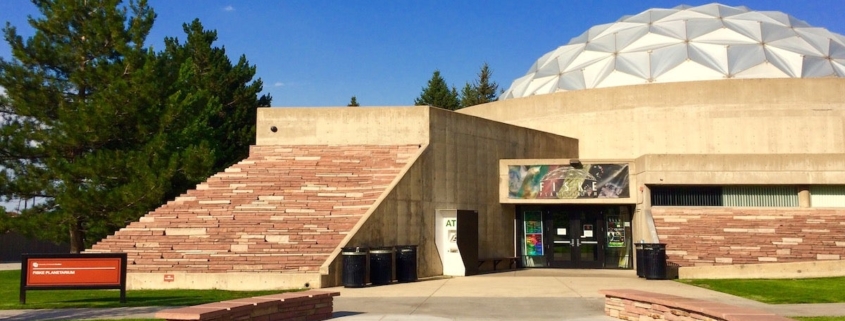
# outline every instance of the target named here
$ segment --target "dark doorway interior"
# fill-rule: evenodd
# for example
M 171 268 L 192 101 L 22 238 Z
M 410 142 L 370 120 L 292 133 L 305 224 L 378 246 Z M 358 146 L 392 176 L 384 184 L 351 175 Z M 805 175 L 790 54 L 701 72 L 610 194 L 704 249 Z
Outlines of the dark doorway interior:
M 521 249 L 522 260 L 525 267 L 576 268 L 583 269 L 596 269 L 600 268 L 623 269 L 631 268 L 631 205 L 555 205 L 553 206 L 520 206 L 518 218 L 520 224 L 518 239 Z

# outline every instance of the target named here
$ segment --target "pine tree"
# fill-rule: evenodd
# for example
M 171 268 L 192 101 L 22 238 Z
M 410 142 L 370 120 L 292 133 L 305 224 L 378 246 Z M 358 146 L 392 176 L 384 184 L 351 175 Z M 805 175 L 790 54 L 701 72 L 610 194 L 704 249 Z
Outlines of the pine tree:
M 59 242 L 70 242 L 72 252 L 77 252 L 160 204 L 175 174 L 190 180 L 205 174 L 214 162 L 209 143 L 197 144 L 193 137 L 211 131 L 207 120 L 220 115 L 206 115 L 195 94 L 185 91 L 169 94 L 169 71 L 161 70 L 159 58 L 143 46 L 156 14 L 143 0 L 124 6 L 120 0 L 48 0 L 35 2 L 42 16 L 29 19 L 36 33 L 25 41 L 10 24 L 4 28 L 5 38 L 12 49 L 12 60 L 0 60 L 0 87 L 5 87 L 7 99 L 3 104 L 0 121 L 0 194 L 5 200 L 21 199 L 33 202 L 11 221 L 15 229 L 28 235 Z M 186 89 L 196 71 L 180 67 L 179 85 Z
M 357 100 L 356 96 L 352 96 L 350 101 L 347 106 L 350 107 L 358 107 L 359 105 L 357 101 Z
M 490 80 L 492 73 L 487 63 L 485 61 L 478 75 L 479 79 L 472 83 L 466 83 L 461 93 L 461 108 L 496 101 L 498 100 L 498 84 Z
M 460 104 L 457 91 L 453 86 L 450 90 L 444 79 L 441 76 L 439 70 L 435 70 L 432 77 L 428 82 L 427 86 L 423 88 L 419 97 L 415 99 L 415 105 L 426 105 L 451 110 L 459 109 Z
M 213 161 L 207 172 L 199 176 L 203 178 L 223 169 L 247 157 L 249 152 L 249 146 L 255 142 L 255 121 L 258 107 L 270 106 L 272 98 L 268 95 L 257 97 L 262 89 L 262 79 L 252 80 L 256 71 L 256 66 L 250 66 L 245 56 L 241 56 L 237 64 L 233 65 L 223 48 L 212 46 L 217 39 L 216 31 L 205 29 L 197 18 L 189 24 L 184 24 L 183 29 L 186 34 L 184 44 L 177 38 L 165 37 L 165 49 L 159 56 L 158 68 L 167 74 L 167 83 L 174 84 L 166 92 L 169 100 L 178 97 L 187 103 L 193 104 L 193 109 L 202 111 L 198 120 L 212 130 L 193 136 L 194 141 L 189 143 L 204 145 L 211 149 Z M 197 183 L 196 179 L 190 179 L 177 174 L 172 184 L 174 188 L 166 197 L 171 198 Z

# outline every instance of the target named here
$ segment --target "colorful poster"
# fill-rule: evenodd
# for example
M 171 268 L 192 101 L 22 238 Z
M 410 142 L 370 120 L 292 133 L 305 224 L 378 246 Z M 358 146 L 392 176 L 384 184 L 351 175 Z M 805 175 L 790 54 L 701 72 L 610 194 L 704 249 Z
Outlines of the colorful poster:
M 573 199 L 596 198 L 630 198 L 628 164 L 584 164 L 578 168 L 567 165 L 512 165 L 508 167 L 509 173 L 509 193 L 508 198 L 515 199 Z
M 525 212 L 524 217 L 524 229 L 525 251 L 525 255 L 530 256 L 540 256 L 544 255 L 543 248 L 543 225 L 541 212 L 537 211 L 533 212 Z
M 618 248 L 625 247 L 625 230 L 623 222 L 620 220 L 619 216 L 608 216 L 606 220 L 607 224 L 607 246 L 611 248 Z

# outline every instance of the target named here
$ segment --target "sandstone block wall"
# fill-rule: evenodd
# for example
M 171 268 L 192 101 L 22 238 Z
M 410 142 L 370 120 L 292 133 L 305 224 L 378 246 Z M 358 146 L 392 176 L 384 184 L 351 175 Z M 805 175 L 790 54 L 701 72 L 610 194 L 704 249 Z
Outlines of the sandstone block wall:
M 792 262 L 845 259 L 845 209 L 793 208 L 693 207 L 652 207 L 652 213 L 660 242 L 667 244 L 667 261 L 682 266 L 722 265 L 735 264 L 754 264 L 776 262 Z
M 96 244 L 88 252 L 128 252 L 128 273 L 194 272 L 198 273 L 249 272 L 297 272 L 318 273 L 320 267 L 406 165 L 407 159 L 419 149 L 419 145 L 281 146 L 252 146 L 250 157 L 211 177 L 196 188 L 171 201 Z

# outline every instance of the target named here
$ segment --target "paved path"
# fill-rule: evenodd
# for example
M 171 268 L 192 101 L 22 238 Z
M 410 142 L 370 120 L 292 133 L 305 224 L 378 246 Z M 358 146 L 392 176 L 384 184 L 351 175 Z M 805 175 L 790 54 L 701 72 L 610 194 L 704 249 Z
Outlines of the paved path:
M 0 263 L 0 270 L 18 270 L 21 268 L 20 263 Z
M 845 315 L 845 304 L 812 304 L 770 305 L 667 280 L 645 280 L 636 277 L 634 271 L 532 269 L 467 277 L 430 279 L 418 282 L 359 288 L 346 288 L 340 287 L 325 289 L 341 292 L 341 296 L 334 298 L 335 320 L 359 321 L 372 320 L 397 320 L 428 321 L 451 320 L 560 320 L 583 321 L 589 320 L 606 321 L 616 320 L 603 314 L 603 298 L 597 290 L 617 288 L 636 289 L 696 298 L 761 309 L 788 316 L 806 316 Z M 138 308 L 38 310 L 18 310 L 0 311 L 0 320 L 64 320 L 94 318 L 153 318 L 155 311 L 167 308 L 143 307 Z

